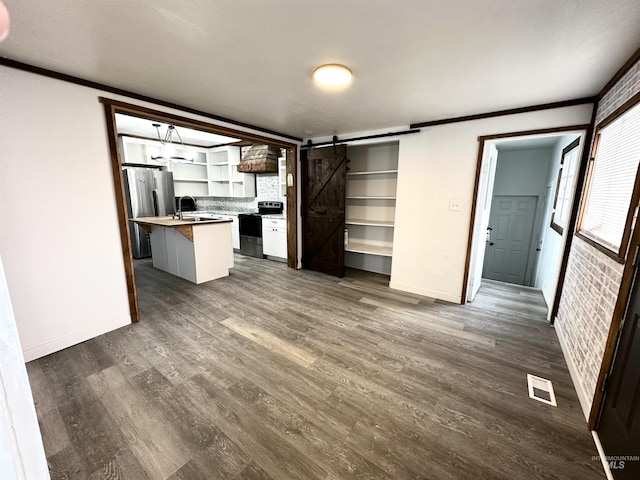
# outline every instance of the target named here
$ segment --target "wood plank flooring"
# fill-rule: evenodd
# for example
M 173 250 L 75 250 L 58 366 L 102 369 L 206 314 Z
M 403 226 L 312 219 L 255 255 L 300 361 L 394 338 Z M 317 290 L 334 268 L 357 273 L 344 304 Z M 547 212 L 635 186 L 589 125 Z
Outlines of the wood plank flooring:
M 485 281 L 474 303 L 462 307 L 388 289 L 388 277 L 350 270 L 344 280 L 308 271 L 295 271 L 280 263 L 239 256 L 230 277 L 198 286 L 152 268 L 149 261 L 135 262 L 142 321 L 27 364 L 52 479 L 164 479 L 326 480 L 349 479 L 527 479 L 605 479 L 582 413 L 554 332 L 545 320 L 546 309 L 541 295 L 535 290 Z M 552 379 L 558 403 L 556 408 L 528 399 L 526 373 Z

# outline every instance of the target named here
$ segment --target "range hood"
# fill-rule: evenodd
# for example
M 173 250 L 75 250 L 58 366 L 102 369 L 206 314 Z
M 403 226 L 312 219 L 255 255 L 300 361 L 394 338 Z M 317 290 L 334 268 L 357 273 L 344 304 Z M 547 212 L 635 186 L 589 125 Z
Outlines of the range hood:
M 278 173 L 278 159 L 281 155 L 281 149 L 278 147 L 263 144 L 261 145 L 252 145 L 248 152 L 242 157 L 238 167 L 237 165 L 238 172 L 249 173 Z

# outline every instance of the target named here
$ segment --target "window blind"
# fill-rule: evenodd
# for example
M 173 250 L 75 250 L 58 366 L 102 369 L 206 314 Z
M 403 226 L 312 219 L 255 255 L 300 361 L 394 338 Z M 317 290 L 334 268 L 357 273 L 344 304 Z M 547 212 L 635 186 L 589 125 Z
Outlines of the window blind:
M 600 130 L 598 147 L 592 168 L 589 188 L 580 226 L 580 233 L 618 254 L 619 252 L 626 225 L 640 160 L 640 103 L 636 105 L 604 128 Z

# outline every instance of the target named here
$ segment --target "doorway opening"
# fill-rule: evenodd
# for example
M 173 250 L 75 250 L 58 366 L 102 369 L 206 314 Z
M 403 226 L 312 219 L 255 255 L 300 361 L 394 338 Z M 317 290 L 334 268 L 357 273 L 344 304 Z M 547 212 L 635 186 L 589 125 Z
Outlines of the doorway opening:
M 133 322 L 139 321 L 140 317 L 133 259 L 133 249 L 131 240 L 132 230 L 130 226 L 123 163 L 133 167 L 155 167 L 148 160 L 154 156 L 153 147 L 157 148 L 158 138 L 143 131 L 135 132 L 136 125 L 145 125 L 155 133 L 155 124 L 178 127 L 181 132 L 190 134 L 183 143 L 192 151 L 193 161 L 186 164 L 177 163 L 172 167 L 155 166 L 160 170 L 174 170 L 173 191 L 178 198 L 188 194 L 188 189 L 195 189 L 193 193 L 206 195 L 217 194 L 221 183 L 226 182 L 228 197 L 234 197 L 234 192 L 252 188 L 243 181 L 234 181 L 232 170 L 228 165 L 228 176 L 222 175 L 219 183 L 213 176 L 220 168 L 208 159 L 207 149 L 211 147 L 221 149 L 232 146 L 238 149 L 251 145 L 269 145 L 282 150 L 285 160 L 277 165 L 286 180 L 277 184 L 276 194 L 286 194 L 286 208 L 289 213 L 286 218 L 286 260 L 289 267 L 298 268 L 297 231 L 298 218 L 297 203 L 297 174 L 298 148 L 295 144 L 172 114 L 100 97 L 100 102 L 104 104 L 114 183 L 114 187 L 131 318 Z M 152 141 L 151 149 L 139 148 Z M 220 145 L 211 145 L 211 141 L 220 142 Z M 127 140 L 122 134 L 128 131 Z M 132 148 L 127 149 L 127 143 L 131 143 Z M 140 161 L 130 160 L 137 157 Z M 126 127 L 128 121 L 133 123 Z
M 550 314 L 556 294 L 561 264 L 568 235 L 568 223 L 578 188 L 576 180 L 587 130 L 578 126 L 557 130 L 534 133 L 496 135 L 485 139 L 480 137 L 480 147 L 474 211 L 472 215 L 472 227 L 465 296 L 464 301 L 473 301 L 483 281 L 496 281 L 534 288 L 542 292 Z

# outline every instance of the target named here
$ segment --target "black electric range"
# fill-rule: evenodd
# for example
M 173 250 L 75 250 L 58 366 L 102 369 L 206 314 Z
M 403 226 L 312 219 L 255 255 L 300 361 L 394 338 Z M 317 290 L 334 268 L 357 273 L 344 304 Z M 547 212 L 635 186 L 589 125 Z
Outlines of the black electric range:
M 240 239 L 240 253 L 244 255 L 263 258 L 262 217 L 264 215 L 282 214 L 284 206 L 282 201 L 258 201 L 258 212 L 248 213 L 242 213 L 238 215 Z

